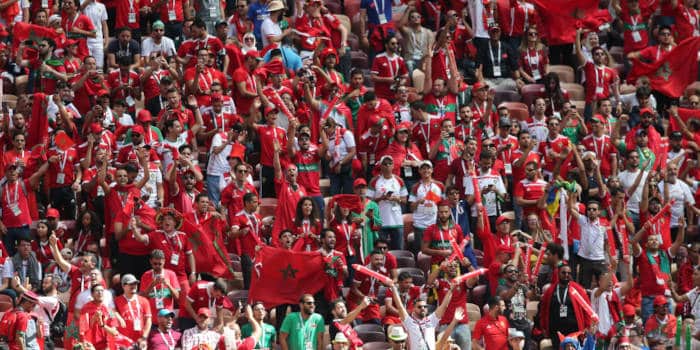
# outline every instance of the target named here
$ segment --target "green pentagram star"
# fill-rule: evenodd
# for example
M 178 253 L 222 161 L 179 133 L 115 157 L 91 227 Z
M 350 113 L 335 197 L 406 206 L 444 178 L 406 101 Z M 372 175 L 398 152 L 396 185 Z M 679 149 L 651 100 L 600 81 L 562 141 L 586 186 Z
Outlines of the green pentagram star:
M 288 264 L 286 268 L 280 271 L 283 275 L 283 279 L 285 279 L 285 280 L 290 278 L 292 279 L 296 278 L 296 274 L 298 271 L 298 270 L 293 268 L 291 264 Z

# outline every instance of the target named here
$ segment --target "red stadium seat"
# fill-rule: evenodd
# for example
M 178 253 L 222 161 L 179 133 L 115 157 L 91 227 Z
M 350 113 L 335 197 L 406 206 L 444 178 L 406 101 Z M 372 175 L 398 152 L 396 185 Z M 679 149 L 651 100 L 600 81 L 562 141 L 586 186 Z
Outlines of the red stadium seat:
M 529 84 L 524 86 L 521 90 L 522 101 L 528 108 L 533 105 L 536 98 L 541 96 L 542 92 L 545 86 L 541 84 Z

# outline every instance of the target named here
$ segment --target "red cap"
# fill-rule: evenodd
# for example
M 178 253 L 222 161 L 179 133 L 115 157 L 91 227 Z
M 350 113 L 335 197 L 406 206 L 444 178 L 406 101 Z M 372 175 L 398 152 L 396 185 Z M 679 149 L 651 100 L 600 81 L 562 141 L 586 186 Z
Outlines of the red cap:
M 595 114 L 593 117 L 593 120 L 599 121 L 601 123 L 605 123 L 605 117 L 603 115 L 599 114 Z
M 668 304 L 667 298 L 661 295 L 657 295 L 654 299 L 653 304 L 655 306 L 663 306 Z
M 242 162 L 245 158 L 245 146 L 244 146 L 240 144 L 233 144 L 230 152 L 228 156 L 228 158 L 239 158 Z
M 359 187 L 362 186 L 367 186 L 367 183 L 365 179 L 363 178 L 357 178 L 353 183 L 353 188 Z
M 641 115 L 639 116 L 646 114 L 650 114 L 654 115 L 654 111 L 650 108 L 648 107 L 647 107 L 640 109 L 639 113 Z
M 131 127 L 131 132 L 132 136 L 134 134 L 144 135 L 145 133 L 143 126 L 137 124 Z
M 275 106 L 269 106 L 265 108 L 264 114 L 267 115 L 276 111 L 277 112 L 279 112 L 278 108 Z
M 245 57 L 246 58 L 250 57 L 253 58 L 257 59 L 261 59 L 260 53 L 256 50 L 250 50 L 246 52 Z
M 498 225 L 504 221 L 511 221 L 511 217 L 505 214 L 501 214 L 496 220 L 496 225 Z
M 142 122 L 148 122 L 152 121 L 152 116 L 150 112 L 146 109 L 141 109 L 137 114 L 137 121 Z
M 46 212 L 46 218 L 54 218 L 58 219 L 60 216 L 60 214 L 58 210 L 54 208 L 48 208 Z
M 222 101 L 223 99 L 223 97 L 221 93 L 215 93 L 211 95 L 211 101 L 214 102 L 215 100 L 218 101 Z
M 404 121 L 399 124 L 397 128 L 397 131 L 404 130 L 409 130 L 409 132 L 412 128 L 412 123 L 408 121 Z
M 98 123 L 92 123 L 90 126 L 90 132 L 93 133 L 101 133 L 103 130 L 103 126 Z
M 472 88 L 473 91 L 477 91 L 484 88 L 489 88 L 489 86 L 486 82 L 480 81 L 479 81 L 475 83 Z
M 96 95 L 97 97 L 101 97 L 106 95 L 109 96 L 109 91 L 108 91 L 105 89 L 101 89 L 97 91 Z
M 333 47 L 327 47 L 321 52 L 320 56 L 321 60 L 325 60 L 329 55 L 333 55 L 336 56 L 337 59 L 338 55 L 336 51 Z
M 625 304 L 622 308 L 623 315 L 626 316 L 632 316 L 636 315 L 636 311 L 634 306 L 629 304 Z
M 64 44 L 64 47 L 66 47 L 78 44 L 79 42 L 77 40 L 71 39 L 67 39 Z
M 382 120 L 382 119 L 378 114 L 374 114 L 370 116 L 368 122 L 369 127 L 371 127 L 379 124 Z
M 451 206 L 451 202 L 449 200 L 445 199 L 441 200 L 437 203 L 437 206 Z
M 209 309 L 210 308 L 202 307 L 197 310 L 197 316 L 204 315 L 205 315 L 208 317 L 212 316 L 211 315 L 211 313 Z

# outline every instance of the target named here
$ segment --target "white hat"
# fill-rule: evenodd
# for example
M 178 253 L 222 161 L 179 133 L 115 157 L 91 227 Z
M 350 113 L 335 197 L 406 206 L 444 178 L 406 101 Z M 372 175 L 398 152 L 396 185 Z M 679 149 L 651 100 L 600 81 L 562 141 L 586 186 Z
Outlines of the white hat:
M 419 163 L 419 168 L 420 168 L 426 165 L 430 167 L 431 168 L 433 168 L 432 162 L 428 160 L 424 160 Z
M 390 155 L 385 155 L 383 156 L 379 159 L 378 164 L 384 163 L 382 162 L 387 159 L 388 159 L 392 161 L 393 163 L 393 157 Z
M 349 343 L 349 341 L 346 336 L 341 332 L 337 332 L 332 342 L 333 343 Z
M 508 333 L 509 331 L 509 339 L 521 338 L 525 338 L 524 333 L 514 328 L 509 328 Z
M 405 340 L 408 336 L 403 327 L 402 326 L 394 325 L 396 326 L 391 326 L 388 331 L 388 338 L 394 341 L 401 341 Z

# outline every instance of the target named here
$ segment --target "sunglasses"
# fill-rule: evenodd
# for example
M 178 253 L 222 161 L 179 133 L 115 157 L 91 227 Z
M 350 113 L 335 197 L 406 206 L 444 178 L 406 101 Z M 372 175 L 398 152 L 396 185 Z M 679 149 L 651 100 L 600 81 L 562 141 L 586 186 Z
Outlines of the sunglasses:
M 536 36 L 539 34 L 536 32 L 529 32 L 528 35 L 531 36 Z

